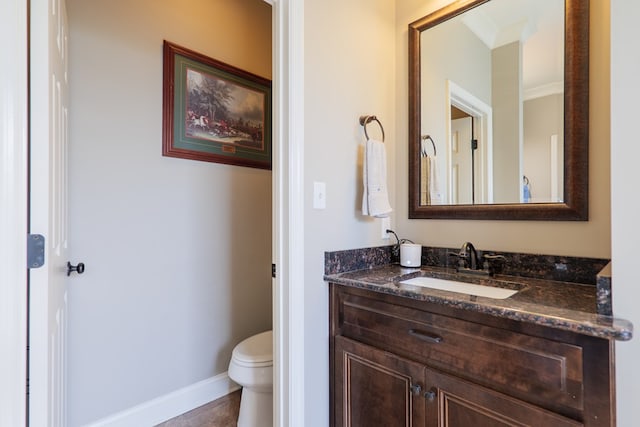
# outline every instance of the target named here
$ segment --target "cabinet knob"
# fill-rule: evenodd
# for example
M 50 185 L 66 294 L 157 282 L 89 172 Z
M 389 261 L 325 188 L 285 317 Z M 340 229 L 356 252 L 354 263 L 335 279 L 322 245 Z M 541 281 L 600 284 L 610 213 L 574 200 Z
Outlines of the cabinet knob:
M 437 390 L 433 388 L 432 389 L 424 393 L 424 398 L 426 398 L 429 402 L 433 402 L 435 399 L 437 395 Z
M 412 384 L 410 387 L 410 389 L 413 395 L 417 396 L 420 395 L 422 388 L 420 384 Z

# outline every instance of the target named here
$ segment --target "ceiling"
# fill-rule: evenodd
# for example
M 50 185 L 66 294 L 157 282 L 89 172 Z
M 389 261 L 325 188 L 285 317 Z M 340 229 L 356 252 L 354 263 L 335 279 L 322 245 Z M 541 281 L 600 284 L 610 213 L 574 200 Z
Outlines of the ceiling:
M 523 86 L 525 99 L 552 93 L 562 93 L 564 85 L 564 0 L 492 0 L 464 14 L 462 21 L 472 31 L 491 49 L 519 40 L 523 43 Z

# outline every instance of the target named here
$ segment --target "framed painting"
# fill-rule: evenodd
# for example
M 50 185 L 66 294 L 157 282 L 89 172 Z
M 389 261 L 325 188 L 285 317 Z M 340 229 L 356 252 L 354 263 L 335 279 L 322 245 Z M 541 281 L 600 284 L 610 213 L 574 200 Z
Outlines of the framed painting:
M 266 169 L 271 169 L 272 146 L 271 137 L 271 81 L 164 40 L 163 55 L 163 155 L 166 156 Z

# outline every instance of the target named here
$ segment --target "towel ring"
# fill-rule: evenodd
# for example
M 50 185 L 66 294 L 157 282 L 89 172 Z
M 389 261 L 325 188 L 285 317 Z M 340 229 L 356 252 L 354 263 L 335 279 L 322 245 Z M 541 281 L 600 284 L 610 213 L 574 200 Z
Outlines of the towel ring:
M 438 153 L 436 150 L 436 144 L 431 137 L 431 135 L 422 135 L 422 140 L 425 141 L 428 139 L 430 142 L 431 140 L 431 145 L 433 148 L 433 153 L 434 157 L 438 155 Z M 423 152 L 422 154 L 425 155 L 427 154 Z
M 381 130 L 382 134 L 382 142 L 384 142 L 385 138 L 384 128 L 383 127 L 381 123 L 376 116 L 367 115 L 365 116 L 360 116 L 359 120 L 360 126 L 361 124 L 364 128 L 364 132 L 367 139 L 368 140 L 369 138 L 366 127 L 370 122 L 375 121 L 377 122 Z

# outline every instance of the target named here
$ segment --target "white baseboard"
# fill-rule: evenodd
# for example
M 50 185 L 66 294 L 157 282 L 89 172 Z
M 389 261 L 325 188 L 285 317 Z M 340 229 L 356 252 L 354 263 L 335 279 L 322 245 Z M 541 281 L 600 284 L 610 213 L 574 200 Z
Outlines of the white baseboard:
M 226 395 L 241 388 L 232 381 L 225 372 L 157 398 L 99 420 L 89 424 L 85 427 L 131 427 L 154 426 Z

